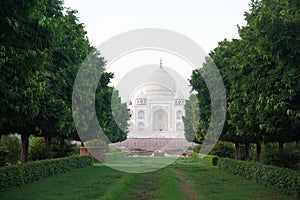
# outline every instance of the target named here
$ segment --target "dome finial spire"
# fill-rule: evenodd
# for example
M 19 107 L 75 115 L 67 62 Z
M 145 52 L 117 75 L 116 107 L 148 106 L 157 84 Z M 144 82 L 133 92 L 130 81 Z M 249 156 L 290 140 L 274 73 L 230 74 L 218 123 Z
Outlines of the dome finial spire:
M 162 70 L 162 59 L 160 57 L 160 67 Z

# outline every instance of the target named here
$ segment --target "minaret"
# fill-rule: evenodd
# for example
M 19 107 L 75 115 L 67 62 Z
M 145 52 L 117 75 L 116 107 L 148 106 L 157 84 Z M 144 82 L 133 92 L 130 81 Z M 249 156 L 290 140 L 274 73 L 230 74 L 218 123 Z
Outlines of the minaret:
M 160 57 L 160 67 L 162 70 L 162 59 Z

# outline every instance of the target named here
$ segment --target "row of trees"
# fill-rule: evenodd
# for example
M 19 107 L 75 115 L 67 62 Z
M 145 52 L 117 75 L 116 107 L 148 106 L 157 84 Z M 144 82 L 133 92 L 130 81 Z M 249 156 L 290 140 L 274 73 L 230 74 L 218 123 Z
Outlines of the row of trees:
M 45 146 L 49 145 L 52 138 L 57 137 L 63 140 L 67 138 L 78 139 L 72 117 L 72 96 L 73 84 L 78 70 L 85 59 L 91 52 L 95 52 L 95 48 L 88 41 L 83 24 L 79 23 L 74 10 L 64 9 L 62 0 L 52 0 L 38 1 L 34 0 L 22 1 L 3 0 L 0 9 L 0 97 L 0 135 L 14 133 L 21 133 L 22 147 L 21 162 L 28 162 L 28 144 L 30 135 L 41 136 L 45 137 Z M 111 120 L 113 115 L 111 108 L 111 95 L 116 90 L 108 85 L 113 75 L 105 72 L 98 84 L 96 110 L 101 125 L 105 125 L 109 139 L 113 142 L 126 138 L 126 128 L 120 129 L 118 125 Z M 114 103 L 122 108 L 124 123 L 128 121 L 129 115 L 125 104 L 121 104 L 121 99 L 117 96 Z M 95 54 L 97 67 L 104 69 L 105 61 L 99 54 Z
M 197 92 L 197 97 L 200 114 L 200 119 L 196 122 L 188 122 L 196 124 L 193 132 L 186 132 L 187 138 L 195 138 L 196 141 L 201 143 L 205 137 L 208 125 L 210 122 L 210 98 L 208 90 L 201 76 L 204 73 L 212 66 L 211 61 L 213 60 L 220 72 L 223 78 L 226 91 L 228 106 L 226 121 L 221 137 L 222 140 L 233 141 L 236 145 L 237 152 L 239 152 L 239 144 L 244 144 L 246 148 L 246 159 L 249 158 L 249 147 L 251 143 L 255 143 L 257 150 L 257 160 L 260 160 L 261 148 L 261 143 L 278 142 L 281 153 L 285 142 L 300 141 L 300 70 L 299 66 L 300 60 L 300 2 L 297 0 L 277 0 L 273 1 L 265 0 L 252 0 L 250 11 L 245 14 L 247 25 L 243 27 L 239 28 L 240 39 L 235 39 L 231 41 L 225 40 L 219 43 L 218 47 L 211 51 L 203 68 L 194 71 L 190 80 L 193 90 Z M 191 100 L 187 102 L 187 107 L 194 106 Z M 186 115 L 193 115 L 193 111 L 186 113 Z

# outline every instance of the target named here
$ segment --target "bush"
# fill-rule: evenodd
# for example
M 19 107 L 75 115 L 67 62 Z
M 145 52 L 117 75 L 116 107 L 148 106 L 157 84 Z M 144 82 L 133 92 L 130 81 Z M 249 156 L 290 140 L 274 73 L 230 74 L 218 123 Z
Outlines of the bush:
M 209 165 L 213 166 L 217 166 L 218 161 L 219 157 L 217 156 L 209 155 L 205 155 L 202 159 L 202 161 L 208 164 Z
M 56 158 L 66 157 L 68 156 L 77 155 L 80 153 L 80 149 L 76 144 L 72 144 L 69 140 L 62 140 L 58 138 L 53 138 L 51 144 L 53 155 L 53 157 Z
M 212 155 L 225 158 L 234 158 L 235 154 L 235 151 L 233 143 L 230 142 L 218 141 L 209 154 L 210 155 Z
M 45 147 L 44 142 L 44 138 L 42 137 L 34 137 L 31 139 L 31 143 L 29 147 L 29 159 L 32 161 L 48 159 L 53 158 L 59 158 L 66 157 L 74 155 L 79 154 L 79 149 L 75 144 L 71 144 L 71 142 L 67 140 L 63 140 L 59 138 L 53 138 L 49 146 Z
M 55 159 L 51 159 L 39 161 L 31 162 L 23 164 L 13 165 L 5 167 L 0 168 L 0 190 L 15 186 L 19 186 L 24 184 L 31 183 L 43 178 L 49 177 L 55 174 L 64 173 L 68 171 L 77 168 L 81 168 L 93 165 L 92 164 L 92 158 L 85 156 L 82 157 L 78 156 L 74 156 L 70 157 Z
M 33 161 L 40 160 L 48 159 L 53 158 L 54 154 L 52 151 L 52 147 L 51 146 L 45 147 L 44 142 L 44 138 L 42 137 L 33 137 L 31 143 L 29 147 L 29 160 Z
M 189 151 L 193 151 L 194 147 L 193 146 L 189 146 L 184 148 Z
M 233 172 L 236 175 L 242 176 L 259 183 L 275 188 L 279 190 L 283 193 L 296 197 L 300 197 L 300 176 L 297 172 L 290 169 L 276 167 L 253 162 L 241 161 L 225 158 L 220 158 L 218 161 L 218 165 L 221 169 Z
M 16 164 L 19 160 L 20 162 L 21 148 L 21 142 L 19 138 L 14 135 L 4 135 L 2 136 L 1 137 L 1 141 L 0 146 L 4 148 L 7 152 L 7 156 L 6 161 L 7 162 L 11 164 Z
M 193 152 L 191 157 L 196 160 L 199 160 L 200 158 L 198 153 Z
M 193 149 L 193 152 L 198 153 L 199 153 L 201 146 L 201 144 L 196 145 Z
M 282 153 L 278 152 L 278 149 L 274 149 L 274 150 L 269 149 L 265 151 L 262 157 L 262 162 L 267 165 L 273 165 L 273 166 L 289 168 L 294 169 L 299 169 L 300 167 L 300 151 L 294 149 L 292 150 L 287 150 L 283 152 Z
M 199 161 L 199 160 L 211 166 L 216 166 L 218 162 L 218 157 L 216 156 L 201 154 L 193 152 L 192 157 L 194 159 Z
M 7 157 L 8 153 L 5 149 L 1 147 L 0 150 L 0 167 L 7 165 L 6 164 Z

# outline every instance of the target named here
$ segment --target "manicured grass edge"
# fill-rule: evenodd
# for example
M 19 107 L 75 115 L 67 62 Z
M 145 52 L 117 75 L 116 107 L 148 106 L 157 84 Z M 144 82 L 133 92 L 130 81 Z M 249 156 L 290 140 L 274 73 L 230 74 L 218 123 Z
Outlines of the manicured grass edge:
M 0 168 L 0 190 L 6 189 L 10 187 L 16 186 L 20 186 L 25 184 L 34 182 L 43 178 L 49 177 L 56 174 L 64 173 L 73 169 L 86 167 L 92 165 L 92 158 L 88 156 L 73 156 L 69 157 L 54 159 L 50 159 L 32 162 L 21 164 L 14 165 Z
M 291 169 L 275 167 L 276 166 L 265 165 L 255 162 L 243 161 L 225 158 L 218 158 L 218 166 L 223 170 L 229 171 L 236 175 L 242 176 L 248 179 L 261 184 L 277 189 L 283 193 L 289 195 L 293 197 L 300 198 L 300 176 L 299 172 L 291 170 Z
M 208 155 L 204 155 L 193 153 L 193 158 L 200 160 L 208 165 L 213 166 L 217 165 L 220 169 L 231 172 L 236 175 L 242 176 L 248 179 L 253 181 L 279 190 L 281 193 L 289 195 L 296 198 L 300 198 L 300 173 L 296 171 L 290 169 L 261 164 L 261 163 L 246 161 L 237 160 L 226 158 L 221 158 L 217 156 Z

